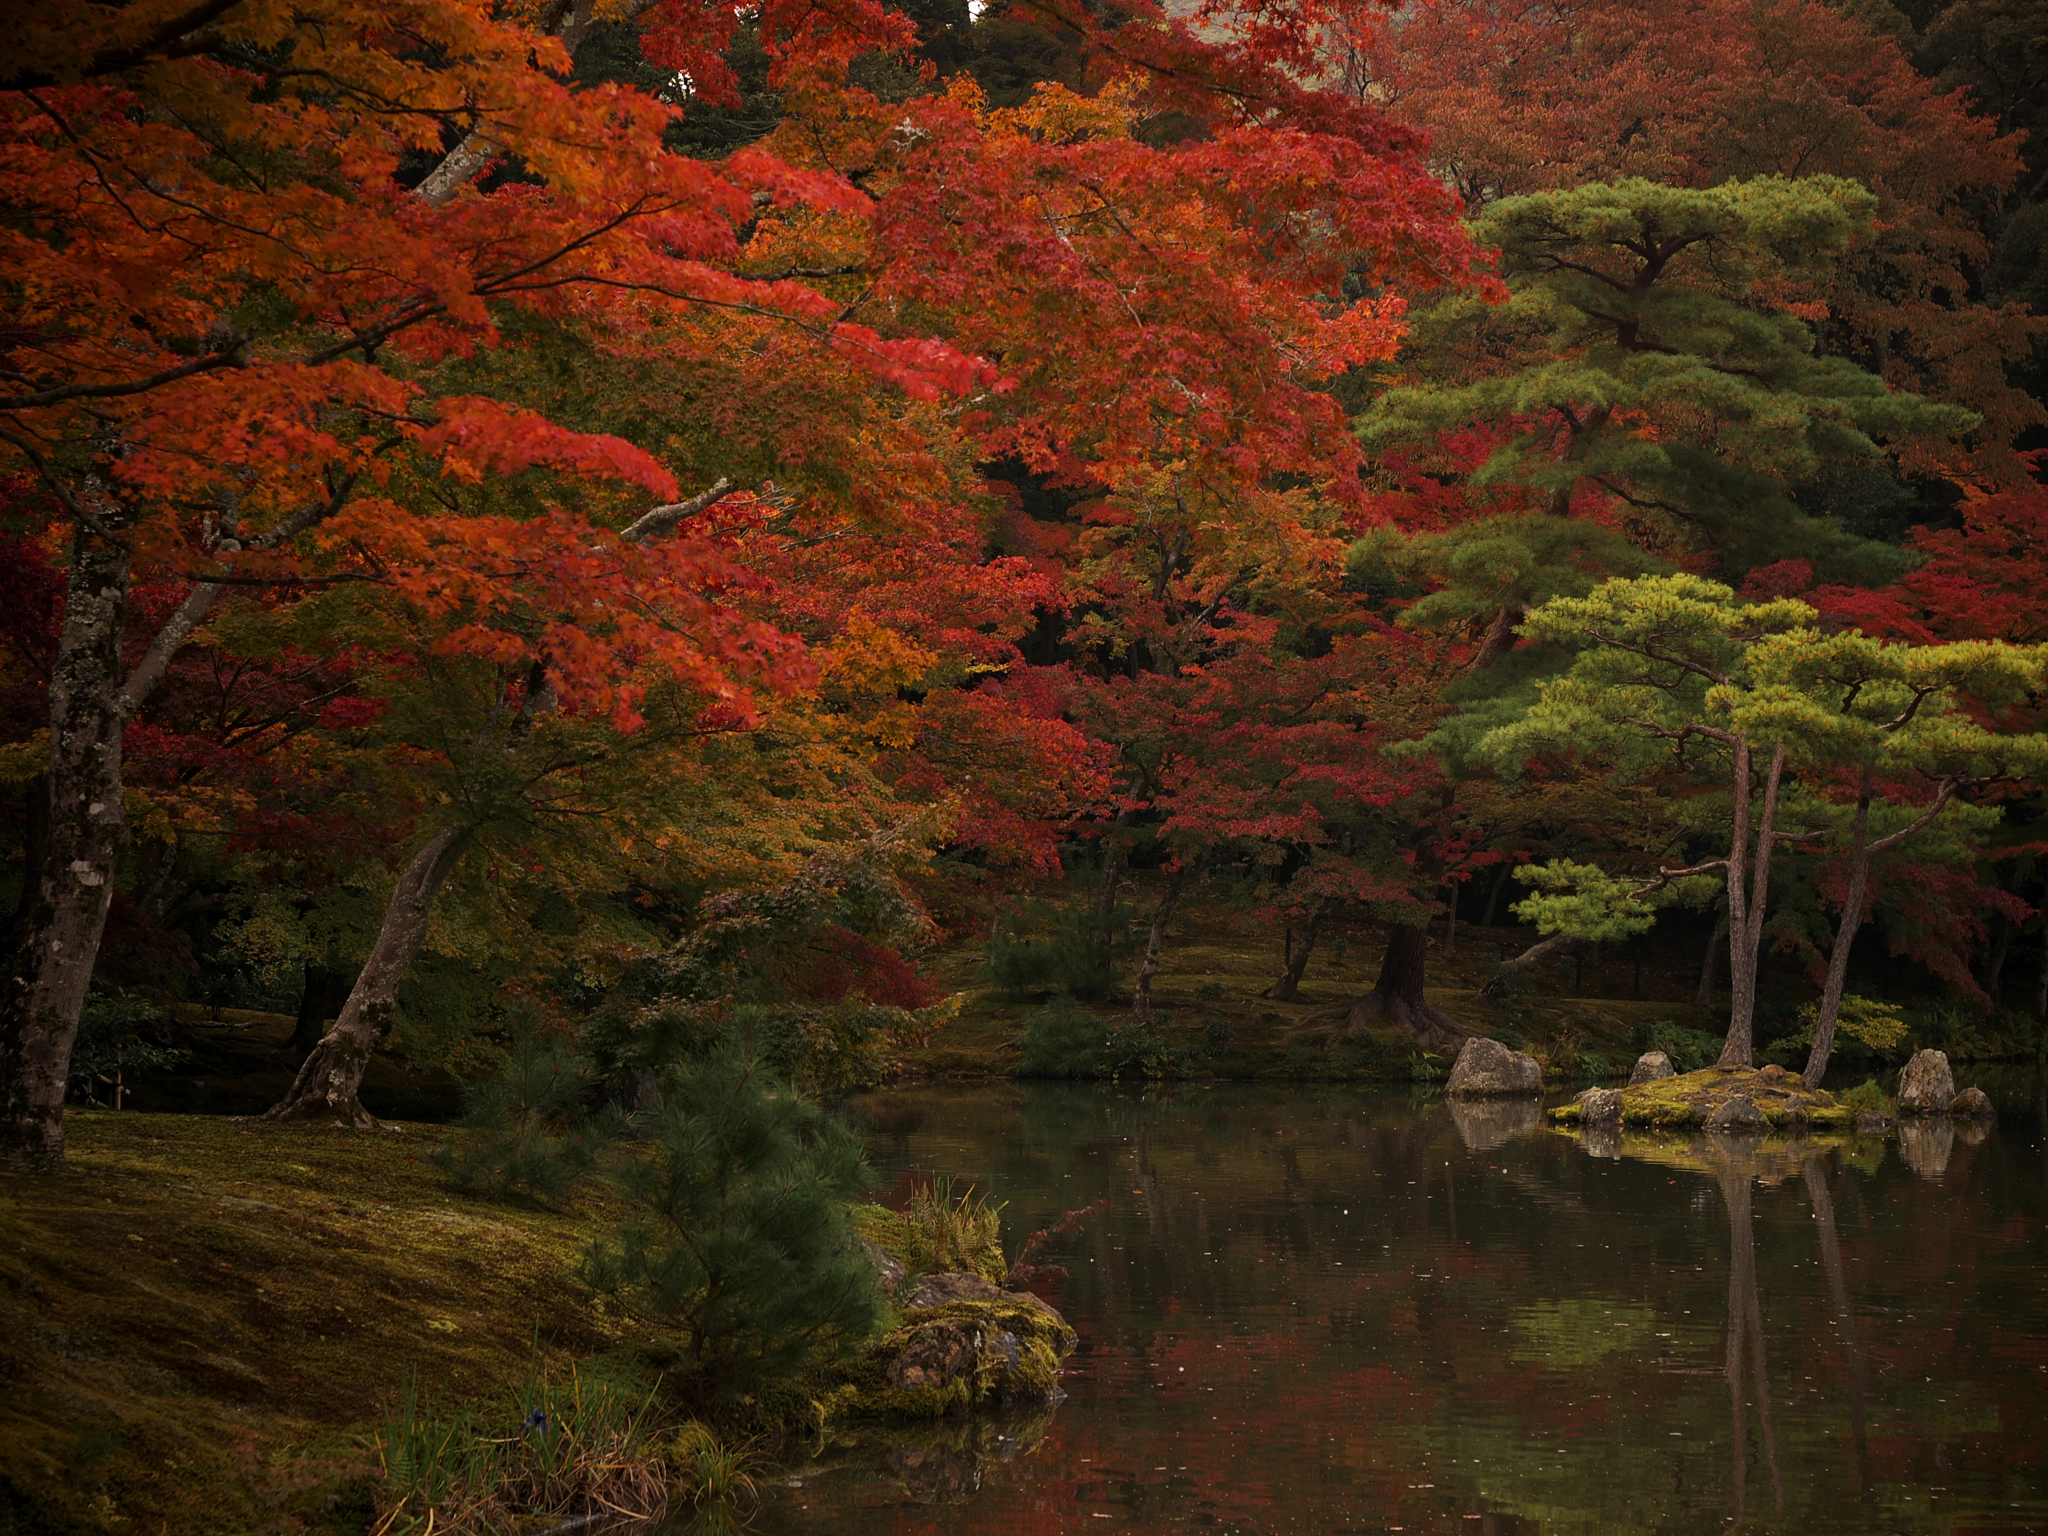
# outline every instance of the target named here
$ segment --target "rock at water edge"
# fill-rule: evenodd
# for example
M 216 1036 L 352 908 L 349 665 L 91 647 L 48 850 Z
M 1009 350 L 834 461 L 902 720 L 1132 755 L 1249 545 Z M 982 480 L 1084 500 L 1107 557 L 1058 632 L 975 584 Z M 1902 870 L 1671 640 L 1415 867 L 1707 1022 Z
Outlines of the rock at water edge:
M 1594 1089 L 1580 1096 L 1581 1124 L 1588 1127 L 1613 1128 L 1621 1123 L 1623 1112 L 1623 1100 L 1620 1092 L 1612 1089 Z
M 1945 1113 L 1956 1094 L 1951 1068 L 1946 1053 L 1938 1050 L 1917 1051 L 1902 1072 L 1897 1100 L 1901 1115 L 1937 1115 Z
M 1635 1065 L 1627 1086 L 1633 1086 L 1674 1076 L 1676 1071 L 1667 1053 L 1653 1050 L 1642 1054 Z
M 1947 1114 L 1954 1119 L 1990 1119 L 1995 1117 L 1995 1110 L 1989 1098 L 1982 1089 L 1973 1087 L 1960 1091 L 1947 1105 Z
M 1532 1056 L 1511 1050 L 1499 1042 L 1483 1036 L 1467 1041 L 1461 1050 L 1447 1085 L 1447 1095 L 1453 1098 L 1480 1098 L 1533 1096 L 1541 1093 L 1541 1067 Z
M 1768 1120 L 1752 1098 L 1736 1095 L 1726 1100 L 1706 1118 L 1705 1127 L 1706 1131 L 1738 1135 L 1761 1134 L 1768 1130 Z

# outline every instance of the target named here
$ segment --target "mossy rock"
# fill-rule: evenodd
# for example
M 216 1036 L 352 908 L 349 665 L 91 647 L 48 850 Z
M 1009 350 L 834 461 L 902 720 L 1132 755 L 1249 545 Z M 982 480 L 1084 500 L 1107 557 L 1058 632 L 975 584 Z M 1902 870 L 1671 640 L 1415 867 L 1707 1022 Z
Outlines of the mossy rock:
M 911 1297 L 936 1292 L 950 1297 L 932 1306 L 910 1306 L 817 1403 L 821 1421 L 843 1416 L 935 1418 L 992 1404 L 1056 1399 L 1060 1369 L 1077 1342 L 1075 1332 L 1055 1310 L 1028 1293 L 1001 1290 L 976 1277 L 957 1274 L 929 1278 L 949 1284 L 919 1287 Z
M 1625 1126 L 1676 1129 L 1703 1126 L 1716 1110 L 1738 1096 L 1751 1100 L 1771 1129 L 1788 1129 L 1804 1125 L 1821 1129 L 1852 1128 L 1854 1112 L 1837 1104 L 1825 1090 L 1806 1090 L 1797 1074 L 1775 1065 L 1759 1069 L 1715 1067 L 1633 1085 L 1619 1090 L 1622 1103 L 1621 1123 Z M 1576 1102 L 1549 1111 L 1554 1123 L 1576 1126 L 1582 1118 L 1582 1107 Z

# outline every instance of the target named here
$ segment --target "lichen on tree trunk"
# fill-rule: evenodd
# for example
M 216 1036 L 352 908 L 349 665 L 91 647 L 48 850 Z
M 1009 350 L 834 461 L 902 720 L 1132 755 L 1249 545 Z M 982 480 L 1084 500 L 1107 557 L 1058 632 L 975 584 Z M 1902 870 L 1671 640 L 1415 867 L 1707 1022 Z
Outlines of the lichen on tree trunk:
M 434 898 L 468 846 L 473 829 L 450 825 L 441 829 L 414 855 L 400 875 L 372 950 L 337 1020 L 306 1059 L 285 1097 L 264 1116 L 270 1121 L 327 1121 L 363 1129 L 376 1125 L 359 1100 L 360 1087 L 370 1059 L 387 1030 L 396 1002 L 396 992 L 425 938 Z
M 80 527 L 74 540 L 65 617 L 51 684 L 51 726 L 44 844 L 37 868 L 27 872 L 35 883 L 17 931 L 16 956 L 0 1006 L 0 1165 L 53 1171 L 63 1165 L 63 1107 L 70 1057 L 111 900 L 114 870 L 127 833 L 121 784 L 125 711 L 122 693 L 122 646 L 132 568 L 128 549 Z

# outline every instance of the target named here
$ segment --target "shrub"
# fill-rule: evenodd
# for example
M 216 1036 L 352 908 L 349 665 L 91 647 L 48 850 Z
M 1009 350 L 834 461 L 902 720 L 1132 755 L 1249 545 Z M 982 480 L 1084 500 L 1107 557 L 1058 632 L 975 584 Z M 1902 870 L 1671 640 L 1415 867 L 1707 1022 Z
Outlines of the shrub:
M 842 1357 L 870 1334 L 880 1315 L 875 1278 L 853 1232 L 849 1203 L 868 1178 L 857 1140 L 742 1049 L 730 1048 L 668 1073 L 649 1155 L 619 1161 L 617 1186 L 636 1214 L 587 1250 L 580 1269 L 586 1284 L 683 1333 L 686 1389 L 707 1400 L 742 1399 L 819 1361 Z
M 465 1088 L 463 1124 L 471 1133 L 464 1141 L 436 1149 L 432 1158 L 458 1186 L 475 1193 L 550 1202 L 559 1198 L 590 1170 L 598 1156 L 623 1130 L 623 1118 L 613 1109 L 591 1118 L 583 1108 L 591 1089 L 591 1072 L 565 1039 L 547 1034 L 529 1011 L 515 1016 L 512 1038 L 498 1072 Z
M 1019 925 L 1038 915 L 1035 910 L 996 929 L 991 939 L 984 968 L 991 982 L 1015 999 L 1048 994 L 1097 999 L 1108 996 L 1115 988 L 1114 955 L 1093 928 L 1087 909 L 1075 908 L 1054 914 L 1050 932 L 1026 937 Z
M 1114 1026 L 1104 1040 L 1099 1058 L 1099 1073 L 1110 1077 L 1137 1076 L 1156 1079 L 1183 1076 L 1198 1053 L 1192 1045 L 1176 1042 L 1158 1029 L 1135 1020 Z
M 1639 1052 L 1662 1051 L 1669 1057 L 1675 1070 L 1681 1074 L 1703 1069 L 1717 1060 L 1725 1042 L 1721 1036 L 1683 1027 L 1670 1020 L 1659 1019 L 1640 1022 L 1634 1030 L 1634 1043 Z
M 1897 1005 L 1854 995 L 1845 995 L 1841 1000 L 1832 1055 L 1835 1060 L 1885 1061 L 1897 1055 L 1907 1036 L 1907 1022 Z M 1771 1043 L 1758 1054 L 1764 1059 L 1791 1065 L 1795 1058 L 1802 1060 L 1813 1044 L 1818 1026 L 1819 1004 L 1811 1001 L 1797 1014 L 1801 1029 Z
M 112 1086 L 134 1072 L 165 1068 L 185 1059 L 186 1052 L 151 1038 L 144 1030 L 163 1021 L 164 1009 L 147 999 L 120 990 L 106 991 L 91 990 L 84 1005 L 68 1069 L 67 1088 L 95 1101 L 99 1086 Z
M 1896 1110 L 1895 1101 L 1885 1093 L 1877 1080 L 1871 1079 L 1837 1095 L 1837 1104 L 1857 1114 L 1874 1113 L 1893 1114 Z
M 1017 1072 L 1020 1077 L 1060 1079 L 1092 1078 L 1099 1072 L 1101 1048 L 1107 1033 L 1103 1022 L 1079 1006 L 1069 994 L 1061 993 L 1027 1017 L 1022 1035 L 1023 1055 Z

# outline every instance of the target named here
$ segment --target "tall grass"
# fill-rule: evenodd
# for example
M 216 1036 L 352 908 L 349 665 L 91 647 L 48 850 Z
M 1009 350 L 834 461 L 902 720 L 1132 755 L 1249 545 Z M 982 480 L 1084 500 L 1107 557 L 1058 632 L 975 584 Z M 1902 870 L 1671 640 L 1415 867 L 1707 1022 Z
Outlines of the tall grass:
M 646 1424 L 647 1401 L 637 1401 L 611 1383 L 592 1379 L 573 1364 L 558 1368 L 536 1354 L 525 1381 L 494 1410 L 446 1409 L 438 1397 L 422 1396 L 416 1375 L 409 1377 L 377 1440 L 384 1477 L 373 1536 L 486 1536 L 516 1529 L 535 1515 L 568 1518 L 592 1515 L 623 1520 L 654 1520 L 667 1511 L 666 1463 Z
M 1002 1207 L 975 1193 L 972 1186 L 956 1194 L 953 1179 L 939 1175 L 917 1189 L 908 1208 L 902 1214 L 914 1272 L 963 1271 L 983 1274 L 992 1264 L 1005 1271 L 1000 1246 L 1000 1218 Z M 993 1280 L 1001 1275 L 986 1275 Z

